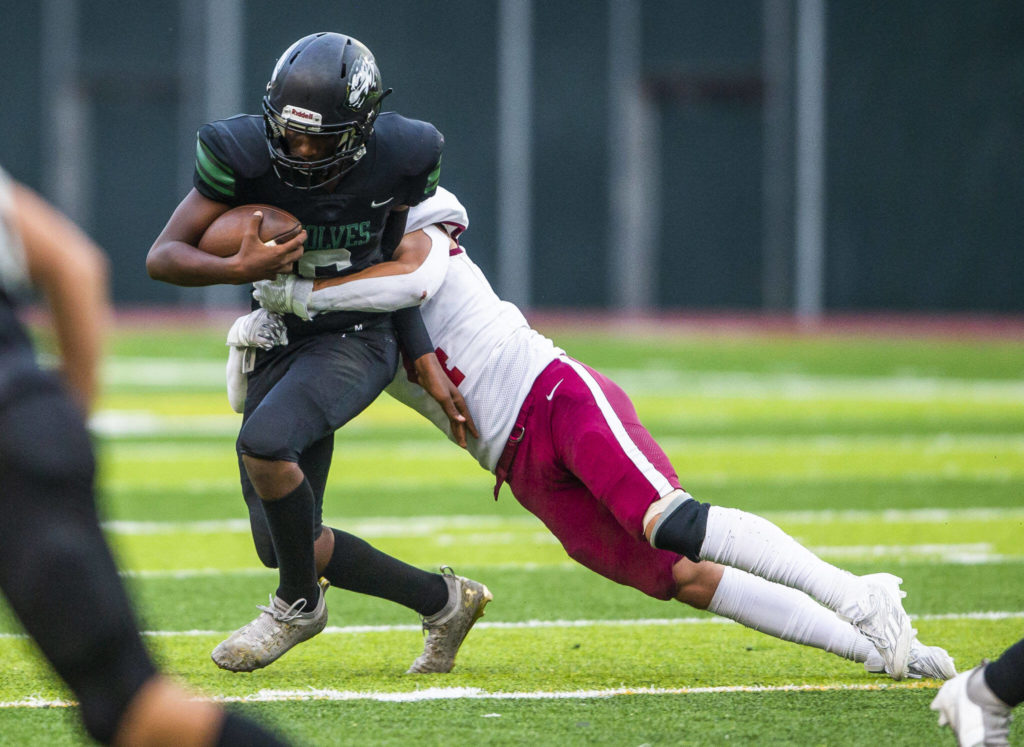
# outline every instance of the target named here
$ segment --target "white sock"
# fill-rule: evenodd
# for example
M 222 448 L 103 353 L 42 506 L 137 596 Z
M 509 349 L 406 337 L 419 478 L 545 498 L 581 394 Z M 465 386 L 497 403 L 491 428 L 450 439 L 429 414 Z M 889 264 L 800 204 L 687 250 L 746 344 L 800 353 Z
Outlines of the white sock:
M 718 615 L 735 621 L 751 629 L 788 641 L 821 649 L 856 662 L 864 662 L 869 654 L 875 650 L 871 642 L 852 626 L 802 592 L 727 566 L 708 610 Z
M 860 593 L 863 585 L 859 578 L 820 559 L 771 522 L 759 516 L 735 509 L 712 506 L 709 510 L 704 541 L 700 551 L 701 558 L 743 570 L 764 579 L 803 591 L 833 611 L 838 610 L 844 601 Z

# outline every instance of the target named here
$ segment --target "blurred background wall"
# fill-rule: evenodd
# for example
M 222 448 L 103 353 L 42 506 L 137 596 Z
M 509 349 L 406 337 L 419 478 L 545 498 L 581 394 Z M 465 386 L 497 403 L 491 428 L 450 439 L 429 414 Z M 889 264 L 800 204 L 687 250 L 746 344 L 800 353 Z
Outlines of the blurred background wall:
M 840 2 L 824 0 L 528 0 L 364 1 L 172 0 L 162 3 L 117 3 L 100 0 L 1 1 L 0 57 L 7 71 L 0 84 L 8 121 L 0 142 L 0 164 L 71 213 L 115 258 L 114 296 L 121 305 L 240 305 L 242 288 L 181 289 L 147 279 L 145 252 L 190 184 L 195 130 L 206 120 L 255 111 L 276 58 L 293 40 L 313 31 L 336 30 L 355 36 L 374 50 L 386 85 L 395 88 L 387 108 L 435 123 L 447 138 L 442 183 L 461 198 L 472 216 L 465 243 L 500 292 L 530 308 L 657 310 L 761 310 L 808 315 L 854 311 L 1023 312 L 1024 303 L 1024 4 L 1018 0 L 925 0 Z

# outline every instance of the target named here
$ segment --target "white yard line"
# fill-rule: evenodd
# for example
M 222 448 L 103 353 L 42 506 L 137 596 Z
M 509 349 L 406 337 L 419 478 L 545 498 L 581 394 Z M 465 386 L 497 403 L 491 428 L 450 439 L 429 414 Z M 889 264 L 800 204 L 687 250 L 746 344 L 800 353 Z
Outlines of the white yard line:
M 1018 379 L 999 380 L 963 379 L 920 375 L 872 376 L 822 375 L 780 372 L 689 371 L 667 366 L 643 368 L 610 368 L 604 372 L 627 389 L 648 394 L 679 394 L 707 396 L 768 396 L 797 399 L 835 397 L 860 399 L 875 398 L 917 400 L 945 397 L 960 399 L 967 397 L 978 400 L 1024 400 L 1024 384 Z M 224 360 L 204 358 L 193 359 L 133 356 L 109 356 L 105 362 L 103 375 L 105 386 L 120 386 L 195 389 L 218 389 L 224 386 Z
M 769 397 L 775 399 L 802 400 L 848 399 L 853 400 L 914 401 L 918 402 L 945 399 L 980 402 L 1019 401 L 1024 394 L 1024 384 L 1019 379 L 995 380 L 943 378 L 911 375 L 901 376 L 857 376 L 715 371 L 697 372 L 668 368 L 643 369 L 609 369 L 603 372 L 627 390 L 649 395 L 687 396 L 737 398 Z
M 944 524 L 951 522 L 980 521 L 1024 521 L 1024 507 L 1002 508 L 981 508 L 882 510 L 836 510 L 830 509 L 801 511 L 761 512 L 762 516 L 777 523 L 863 522 Z M 325 517 L 325 523 L 343 527 L 348 531 L 364 537 L 418 537 L 452 529 L 469 530 L 499 530 L 510 526 L 526 528 L 541 525 L 533 516 L 494 516 L 460 515 L 444 516 L 429 516 L 347 518 Z M 186 522 L 180 521 L 109 521 L 102 524 L 105 530 L 119 535 L 236 533 L 249 531 L 248 519 L 224 519 Z
M 820 557 L 829 560 L 860 560 L 884 558 L 914 559 L 931 558 L 948 565 L 980 565 L 1010 562 L 1024 561 L 1024 556 L 1002 554 L 995 552 L 991 543 L 959 544 L 871 545 L 833 546 L 824 545 L 808 546 L 810 550 Z
M 348 518 L 325 517 L 323 522 L 339 527 L 363 537 L 416 537 L 430 535 L 446 530 L 502 530 L 511 527 L 531 528 L 542 525 L 539 520 L 531 516 L 520 516 L 514 517 L 494 516 L 456 515 L 443 517 L 435 515 L 429 516 Z M 111 521 L 103 523 L 104 529 L 115 534 L 127 535 L 169 534 L 174 533 L 192 534 L 250 532 L 249 519 L 227 519 L 189 522 Z
M 681 695 L 735 693 L 806 692 L 839 691 L 843 690 L 874 691 L 893 689 L 918 689 L 922 687 L 938 687 L 938 685 L 909 683 L 899 685 L 884 683 L 866 683 L 857 685 L 839 684 L 816 685 L 798 684 L 771 686 L 716 686 L 671 688 L 629 687 L 590 690 L 513 692 L 487 691 L 480 688 L 429 688 L 408 692 L 373 692 L 341 691 L 330 689 L 290 690 L 263 690 L 251 695 L 241 696 L 222 696 L 214 698 L 217 702 L 257 702 L 285 700 L 370 700 L 386 702 L 409 702 L 462 699 L 531 700 L 591 699 L 627 695 Z
M 362 691 L 310 688 L 298 690 L 263 689 L 251 694 L 216 696 L 197 699 L 223 703 L 255 702 L 332 701 L 418 702 L 444 700 L 582 700 L 634 695 L 690 695 L 744 693 L 852 691 L 878 691 L 892 689 L 938 688 L 938 682 L 910 682 L 901 684 L 879 683 L 851 684 L 752 686 L 742 685 L 668 688 L 636 687 L 563 691 L 487 691 L 480 688 L 428 688 L 402 692 Z M 685 618 L 675 619 L 532 621 L 506 623 L 482 622 L 476 624 L 477 629 L 568 628 L 651 625 L 666 626 L 704 624 L 735 624 L 722 618 Z M 1024 611 L 1004 612 L 951 613 L 916 616 L 914 620 L 985 620 L 1024 619 Z M 15 701 L 0 702 L 0 709 L 77 707 L 76 701 L 31 696 Z M 328 627 L 321 634 L 354 634 L 384 632 L 420 632 L 419 625 L 396 625 L 392 626 L 368 626 Z M 181 637 L 222 636 L 224 631 L 148 631 L 146 636 Z M 27 638 L 23 635 L 1 634 L 0 639 Z M 495 718 L 500 714 L 487 714 Z
M 534 620 L 511 622 L 479 622 L 474 626 L 476 630 L 570 629 L 613 627 L 714 625 L 734 625 L 733 621 L 724 618 L 711 616 L 696 618 L 652 618 L 597 620 Z M 913 615 L 913 621 L 991 621 L 1024 619 L 1024 610 L 1014 611 L 993 611 Z M 327 626 L 320 635 L 357 635 L 370 633 L 421 632 L 422 628 L 419 624 L 399 624 L 395 625 L 373 625 Z M 179 631 L 143 631 L 144 636 L 166 638 L 188 638 L 227 635 L 228 631 L 195 629 Z M 12 633 L 0 634 L 0 639 L 26 639 L 27 635 Z
M 348 691 L 313 688 L 294 690 L 263 689 L 249 695 L 217 696 L 196 699 L 221 703 L 237 703 L 303 701 L 350 701 L 415 702 L 445 700 L 575 700 L 637 695 L 687 695 L 749 693 L 850 691 L 878 691 L 894 689 L 935 689 L 939 683 L 913 683 L 900 684 L 879 683 L 810 685 L 798 684 L 770 686 L 748 686 L 742 685 L 668 688 L 636 687 L 564 691 L 489 691 L 472 687 L 430 688 L 401 692 L 369 691 Z M 0 702 L 0 708 L 48 708 L 77 706 L 75 701 L 30 697 L 16 701 Z M 487 714 L 493 718 L 500 714 Z
M 919 552 L 914 546 L 893 546 L 893 552 L 870 552 L 875 546 L 865 547 L 864 552 L 852 553 L 852 548 L 840 548 L 840 552 L 831 553 L 827 547 L 812 548 L 818 556 L 828 560 L 875 560 L 879 558 L 931 558 L 944 565 L 985 565 L 1003 563 L 1024 563 L 1024 556 L 962 550 L 939 552 L 929 545 Z M 231 569 L 219 568 L 179 569 L 146 569 L 121 571 L 121 575 L 126 578 L 182 581 L 202 578 L 276 576 L 276 570 L 257 567 Z M 491 571 L 514 571 L 527 573 L 551 570 L 564 570 L 588 573 L 587 569 L 571 560 L 551 563 L 531 562 L 487 564 L 473 566 Z M 485 535 L 469 542 L 458 541 L 449 543 L 463 546 L 470 544 L 483 545 L 492 544 Z M 550 535 L 539 535 L 537 544 L 549 544 Z M 524 535 L 517 535 L 516 542 L 524 542 Z
M 233 436 L 237 433 L 241 420 L 241 415 L 170 415 L 138 410 L 103 410 L 92 416 L 89 422 L 90 429 L 98 435 L 107 437 L 150 436 L 158 435 L 163 437 L 193 435 L 218 436 Z
M 161 569 L 121 570 L 120 575 L 126 578 L 187 580 L 197 578 L 248 576 L 253 577 L 258 576 L 277 577 L 277 570 L 258 567 L 234 568 L 233 569 L 215 568 L 184 569 L 170 570 Z M 522 562 L 487 564 L 487 571 L 511 571 L 531 572 L 556 569 L 587 571 L 583 567 L 571 560 L 550 563 L 530 562 Z

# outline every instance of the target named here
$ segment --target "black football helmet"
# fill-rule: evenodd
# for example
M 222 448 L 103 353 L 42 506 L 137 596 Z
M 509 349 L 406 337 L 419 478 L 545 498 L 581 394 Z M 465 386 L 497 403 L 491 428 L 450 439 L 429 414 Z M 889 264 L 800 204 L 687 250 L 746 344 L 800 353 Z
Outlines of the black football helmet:
M 329 183 L 351 169 L 366 152 L 366 142 L 372 132 L 372 125 L 380 110 L 380 102 L 391 90 L 384 91 L 379 70 L 371 51 L 356 39 L 337 33 L 321 32 L 304 37 L 291 45 L 276 63 L 262 102 L 268 146 L 275 172 L 289 186 L 299 189 L 312 189 Z M 286 136 L 289 132 L 336 138 L 330 157 L 312 161 L 290 155 Z

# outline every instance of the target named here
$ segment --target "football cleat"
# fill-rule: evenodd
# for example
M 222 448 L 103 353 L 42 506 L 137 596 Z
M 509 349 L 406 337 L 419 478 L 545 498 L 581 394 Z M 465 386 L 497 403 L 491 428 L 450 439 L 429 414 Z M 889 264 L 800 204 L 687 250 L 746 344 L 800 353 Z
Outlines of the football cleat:
M 916 679 L 921 678 L 927 678 L 945 680 L 951 679 L 957 675 L 954 662 L 945 649 L 937 646 L 925 646 L 915 637 L 911 643 L 907 677 Z M 884 661 L 878 651 L 872 651 L 864 663 L 865 670 L 870 673 L 884 673 L 886 670 Z
M 296 645 L 311 638 L 323 630 L 327 623 L 328 615 L 325 600 L 326 580 L 320 580 L 318 604 L 311 612 L 302 612 L 307 600 L 302 598 L 289 605 L 278 597 L 271 596 L 268 606 L 256 605 L 262 612 L 255 620 L 234 632 L 213 650 L 211 657 L 216 664 L 223 669 L 236 672 L 248 672 L 267 666 Z
M 859 577 L 865 584 L 859 596 L 843 603 L 836 611 L 841 618 L 849 622 L 868 638 L 882 658 L 886 672 L 895 680 L 903 680 L 908 674 L 911 642 L 917 632 L 911 627 L 910 619 L 903 609 L 901 599 L 906 595 L 898 587 L 903 580 L 886 572 Z
M 961 747 L 980 745 L 1008 745 L 1009 725 L 1012 718 L 1011 709 L 991 692 L 984 680 L 984 668 L 988 661 L 984 661 L 979 666 L 960 674 L 943 685 L 929 707 L 939 713 L 939 727 L 949 726 L 954 733 Z
M 451 671 L 461 644 L 477 619 L 483 616 L 485 607 L 494 597 L 485 585 L 454 574 L 450 567 L 443 566 L 441 570 L 449 589 L 449 600 L 441 610 L 433 615 L 421 618 L 426 638 L 423 652 L 413 663 L 406 673 L 446 673 Z

